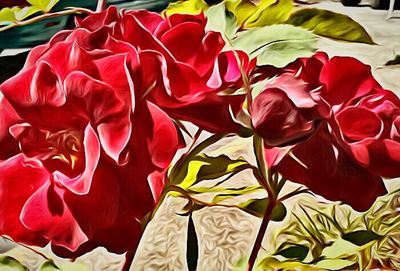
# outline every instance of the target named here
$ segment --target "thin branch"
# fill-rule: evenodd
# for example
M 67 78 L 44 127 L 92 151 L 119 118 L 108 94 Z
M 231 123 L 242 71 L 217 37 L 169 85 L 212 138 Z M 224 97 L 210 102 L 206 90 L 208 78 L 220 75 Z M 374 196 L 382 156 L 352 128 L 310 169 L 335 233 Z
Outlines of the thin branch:
M 94 12 L 90 10 L 83 8 L 70 8 L 68 9 L 56 12 L 48 13 L 43 14 L 30 19 L 24 20 L 25 21 L 14 22 L 5 26 L 1 27 L 0 28 L 0 32 L 2 32 L 17 27 L 29 25 L 33 23 L 38 22 L 45 19 L 58 17 L 66 15 L 77 14 L 91 14 Z

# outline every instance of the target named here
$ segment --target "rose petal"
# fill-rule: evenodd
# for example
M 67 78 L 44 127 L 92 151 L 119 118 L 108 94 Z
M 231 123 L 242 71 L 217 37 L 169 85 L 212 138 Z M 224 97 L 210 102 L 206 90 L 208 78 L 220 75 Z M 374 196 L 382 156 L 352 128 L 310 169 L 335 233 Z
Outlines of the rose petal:
M 336 117 L 341 131 L 346 140 L 350 142 L 354 142 L 361 141 L 368 138 L 377 138 L 381 132 L 383 128 L 383 124 L 380 118 L 376 114 L 369 110 L 364 108 L 348 107 L 338 113 Z
M 0 235 L 7 235 L 17 242 L 22 242 L 29 245 L 35 245 L 44 246 L 47 242 L 40 233 L 30 230 L 21 222 L 20 217 L 22 209 L 26 201 L 39 189 L 46 184 L 49 178 L 49 174 L 40 163 L 34 160 L 28 160 L 24 155 L 20 154 L 0 163 Z
M 377 197 L 383 195 L 387 192 L 381 178 L 358 165 L 342 150 L 333 146 L 325 129 L 322 128 L 311 138 L 307 141 L 296 146 L 292 151 L 292 155 L 289 155 L 282 159 L 277 168 L 284 178 L 296 182 L 306 185 L 312 191 L 330 200 L 338 200 L 348 204 L 358 211 L 365 211 L 373 204 Z
M 271 88 L 265 90 L 254 99 L 252 106 L 252 124 L 257 134 L 263 137 L 265 144 L 272 146 L 280 146 L 287 145 L 310 134 L 314 130 L 314 126 L 312 120 L 306 120 L 303 116 L 300 109 L 292 102 L 283 90 L 276 88 Z
M 77 223 L 64 201 L 64 194 L 62 190 L 52 185 L 50 181 L 35 192 L 25 204 L 21 213 L 21 219 L 26 227 L 30 229 L 41 233 L 54 244 L 65 247 L 74 252 L 80 245 L 88 240 L 87 236 L 83 232 Z
M 70 74 L 64 83 L 68 95 L 81 98 L 86 104 L 88 111 L 91 112 L 92 121 L 97 127 L 101 144 L 105 152 L 115 161 L 119 163 L 121 153 L 130 139 L 131 127 L 130 116 L 133 105 L 130 100 L 126 101 L 121 100 L 116 94 L 114 89 L 109 85 L 94 79 L 80 72 L 75 72 Z
M 83 173 L 78 176 L 74 178 L 70 178 L 59 171 L 53 172 L 53 177 L 55 182 L 60 184 L 65 187 L 72 192 L 76 194 L 83 195 L 89 193 L 92 182 L 93 175 L 97 167 L 100 156 L 100 144 L 98 139 L 93 129 L 90 125 L 87 125 L 84 133 L 84 137 L 83 141 L 85 158 L 85 168 Z
M 341 106 L 347 104 L 353 100 L 366 94 L 374 88 L 379 86 L 379 85 L 372 76 L 371 71 L 371 67 L 366 65 L 354 58 L 348 57 L 334 57 L 327 63 L 326 63 L 322 69 L 320 76 L 320 81 L 326 85 L 325 99 L 332 105 L 337 105 Z
M 175 154 L 178 149 L 182 146 L 179 133 L 178 135 L 177 128 L 169 117 L 160 109 L 152 103 L 148 102 L 148 107 L 152 120 L 152 125 L 149 127 L 152 127 L 153 131 L 151 135 L 149 135 L 148 142 L 149 150 L 152 156 L 152 160 L 155 165 L 162 169 L 167 168 Z

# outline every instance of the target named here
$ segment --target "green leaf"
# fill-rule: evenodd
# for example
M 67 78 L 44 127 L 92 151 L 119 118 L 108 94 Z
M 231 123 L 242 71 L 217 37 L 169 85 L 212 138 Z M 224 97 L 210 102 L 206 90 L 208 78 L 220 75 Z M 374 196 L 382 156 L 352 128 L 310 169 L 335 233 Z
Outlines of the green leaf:
M 351 266 L 355 264 L 356 263 L 350 260 L 340 259 L 324 259 L 326 260 L 322 260 L 312 266 L 317 267 L 319 271 L 321 269 L 332 270 L 342 270 L 347 267 Z
M 44 263 L 43 263 L 39 269 L 41 271 L 56 271 L 60 270 L 58 266 L 52 261 L 48 261 Z
M 271 218 L 272 221 L 280 222 L 281 221 L 285 218 L 287 214 L 287 210 L 286 208 L 282 202 L 278 202 L 275 206 L 272 211 Z
M 306 30 L 289 25 L 275 25 L 271 26 L 266 26 L 261 28 L 253 29 L 239 33 L 233 41 L 233 45 L 235 49 L 243 50 L 252 57 L 257 57 L 257 65 L 273 65 L 277 67 L 283 67 L 300 57 L 308 57 L 312 55 L 316 49 L 317 36 Z
M 34 7 L 35 7 L 40 10 L 44 12 L 48 12 L 60 1 L 58 0 L 25 0 L 28 2 Z
M 234 15 L 230 12 L 225 9 L 224 3 L 220 3 L 220 4 L 212 6 L 207 10 L 205 11 L 205 15 L 207 19 L 206 30 L 209 31 L 213 31 L 220 32 L 224 38 L 229 40 L 232 39 L 238 30 L 239 26 Z
M 248 167 L 249 165 L 244 159 L 240 159 L 234 160 L 225 155 L 221 155 L 217 157 L 208 156 L 204 154 L 201 154 L 196 156 L 192 159 L 183 164 L 181 168 L 174 168 L 173 172 L 171 172 L 169 177 L 171 184 L 177 185 L 185 189 L 190 187 L 195 184 L 203 180 L 210 180 L 219 178 L 231 173 L 238 172 Z
M 266 208 L 269 203 L 269 198 L 263 198 L 261 199 L 250 199 L 245 202 L 239 204 L 238 206 L 243 210 L 249 213 L 258 217 L 263 217 L 266 211 Z M 272 211 L 271 216 L 271 220 L 277 222 L 281 221 L 286 217 L 287 213 L 287 212 L 286 208 L 282 202 L 278 202 Z
M 244 28 L 251 28 L 275 24 L 282 23 L 287 20 L 292 10 L 293 6 L 292 0 L 266 0 L 255 2 L 257 1 L 245 0 L 225 0 L 225 3 L 228 10 L 234 14 L 238 21 L 238 24 Z
M 302 9 L 292 14 L 286 23 L 302 27 L 311 31 L 318 35 L 338 40 L 371 44 L 376 44 L 362 26 L 349 17 L 345 15 L 326 10 L 312 8 L 310 9 Z
M 361 246 L 366 244 L 372 241 L 375 241 L 381 239 L 382 237 L 374 232 L 367 230 L 358 230 L 360 231 L 356 231 L 344 234 L 342 236 L 343 239 L 348 241 L 356 245 Z
M 268 198 L 264 198 L 260 199 L 250 199 L 238 205 L 241 209 L 251 214 L 261 218 L 262 217 L 264 216 L 269 200 Z
M 275 255 L 280 255 L 288 259 L 297 259 L 295 260 L 301 261 L 305 259 L 309 251 L 309 249 L 307 246 L 303 245 L 292 245 L 292 246 L 282 249 L 276 252 Z
M 0 256 L 0 270 L 5 271 L 27 271 L 28 269 L 18 261 L 14 258 L 7 256 Z
M 385 62 L 385 66 L 394 65 L 399 65 L 400 63 L 400 55 L 397 55 L 393 58 L 395 59 L 389 60 L 386 64 Z

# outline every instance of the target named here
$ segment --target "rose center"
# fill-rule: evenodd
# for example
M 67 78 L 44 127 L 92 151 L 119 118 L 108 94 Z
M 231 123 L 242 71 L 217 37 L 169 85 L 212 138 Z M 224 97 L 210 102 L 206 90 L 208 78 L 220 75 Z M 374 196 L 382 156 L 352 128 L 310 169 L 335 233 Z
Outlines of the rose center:
M 70 165 L 73 170 L 78 159 L 81 147 L 81 135 L 78 131 L 74 130 L 64 130 L 54 133 L 48 133 L 46 136 L 46 140 L 50 145 L 49 149 L 51 150 L 51 159 L 55 160 L 59 160 L 66 163 Z

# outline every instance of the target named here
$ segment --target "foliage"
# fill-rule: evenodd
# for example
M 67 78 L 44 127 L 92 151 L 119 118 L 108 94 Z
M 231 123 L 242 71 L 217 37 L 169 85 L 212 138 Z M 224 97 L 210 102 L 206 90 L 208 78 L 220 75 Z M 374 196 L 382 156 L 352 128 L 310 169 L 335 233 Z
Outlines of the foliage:
M 19 7 L 6 7 L 0 10 L 0 25 L 10 23 L 22 21 L 27 18 L 37 13 L 47 13 L 56 5 L 59 0 L 28 0 L 30 6 L 24 7 L 23 8 Z
M 302 9 L 292 14 L 288 20 L 287 23 L 297 26 L 299 26 L 314 32 L 316 34 L 321 36 L 344 41 L 365 43 L 368 44 L 375 44 L 372 39 L 362 26 L 347 16 L 327 10 L 313 8 L 311 9 Z
M 57 263 L 57 264 L 51 260 L 50 260 L 43 263 L 40 268 L 40 271 L 88 271 L 89 269 L 86 265 L 81 263 L 64 261 L 65 262 Z
M 0 270 L 9 271 L 24 271 L 28 270 L 26 267 L 17 260 L 11 257 L 7 256 L 0 256 Z
M 375 204 L 370 210 L 360 216 L 346 206 L 325 203 L 305 202 L 300 203 L 300 208 L 291 215 L 289 223 L 276 234 L 275 241 L 275 254 L 264 258 L 260 263 L 260 267 L 264 270 L 274 270 L 280 268 L 298 268 L 302 270 L 312 270 L 316 268 L 324 270 L 340 270 L 344 268 L 348 270 L 367 270 L 378 267 L 382 270 L 398 270 L 400 266 L 399 246 L 400 242 L 400 219 L 399 215 L 400 195 L 398 191 L 386 196 Z
M 243 32 L 238 33 L 237 37 L 233 40 L 233 44 L 236 49 L 242 50 L 249 54 L 253 57 L 257 57 L 257 65 L 272 65 L 278 67 L 283 67 L 300 57 L 308 57 L 312 55 L 316 49 L 316 45 L 317 37 L 312 33 L 306 30 L 289 25 L 281 24 L 279 25 L 267 26 L 260 28 L 256 28 Z
M 385 63 L 385 66 L 395 65 L 399 65 L 400 63 L 400 55 L 395 55 L 395 57 L 391 60 L 389 60 L 389 61 Z
M 251 28 L 270 25 L 285 22 L 291 13 L 293 6 L 292 0 L 269 0 L 259 1 L 258 3 L 248 0 L 225 0 L 226 8 L 236 16 L 239 25 L 243 28 Z
M 219 6 L 227 10 L 225 13 L 230 24 L 234 24 L 243 31 L 247 29 L 257 28 L 279 24 L 289 24 L 301 27 L 311 31 L 320 36 L 329 38 L 340 41 L 355 42 L 370 44 L 375 44 L 371 37 L 361 25 L 347 16 L 342 14 L 331 11 L 313 8 L 300 9 L 294 7 L 292 0 L 264 0 L 256 3 L 250 0 L 224 0 Z M 210 17 L 216 15 L 212 12 L 207 14 L 207 11 L 210 7 L 202 0 L 175 1 L 169 5 L 163 13 L 168 16 L 175 13 L 194 14 L 204 12 Z M 221 16 L 222 13 L 218 13 L 218 19 L 224 21 Z M 230 19 L 233 15 L 234 19 Z

